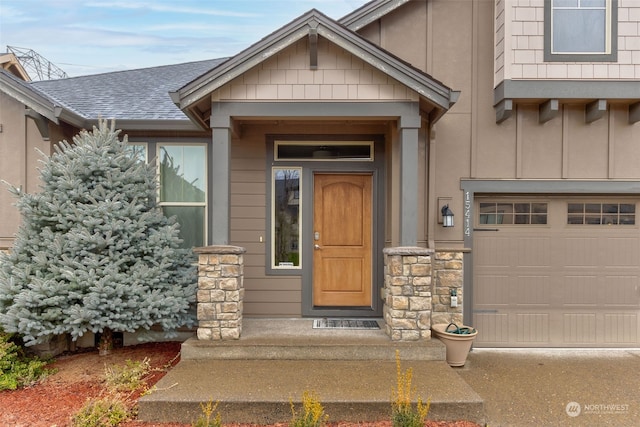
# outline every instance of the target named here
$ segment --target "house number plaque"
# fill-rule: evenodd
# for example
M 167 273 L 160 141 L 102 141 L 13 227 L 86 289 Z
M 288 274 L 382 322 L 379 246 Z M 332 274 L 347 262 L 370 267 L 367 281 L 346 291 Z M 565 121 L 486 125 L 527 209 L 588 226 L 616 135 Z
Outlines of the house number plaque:
M 471 236 L 471 209 L 472 205 L 471 201 L 470 192 L 466 190 L 465 194 L 464 207 L 464 236 Z

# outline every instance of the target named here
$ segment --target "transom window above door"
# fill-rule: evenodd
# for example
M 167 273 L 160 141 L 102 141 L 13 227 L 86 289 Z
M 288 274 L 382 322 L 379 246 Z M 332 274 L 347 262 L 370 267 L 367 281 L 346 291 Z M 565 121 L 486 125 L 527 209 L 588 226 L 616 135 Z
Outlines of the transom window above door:
M 373 141 L 315 141 L 311 142 L 307 141 L 275 141 L 275 147 L 274 160 L 278 160 L 282 161 L 289 160 L 322 161 L 374 161 Z

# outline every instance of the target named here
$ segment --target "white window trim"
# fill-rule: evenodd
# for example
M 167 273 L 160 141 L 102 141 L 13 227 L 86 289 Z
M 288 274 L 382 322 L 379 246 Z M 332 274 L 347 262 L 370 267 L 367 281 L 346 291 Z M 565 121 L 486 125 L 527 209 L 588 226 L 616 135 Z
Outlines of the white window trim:
M 303 175 L 303 168 L 296 166 L 286 166 L 273 166 L 271 172 L 271 198 L 270 203 L 271 211 L 271 222 L 270 226 L 271 230 L 271 237 L 270 241 L 271 251 L 270 264 L 269 268 L 273 270 L 302 270 L 303 262 L 303 256 L 302 252 L 303 242 L 303 236 L 302 232 L 303 228 L 303 209 L 304 209 L 302 201 Z M 281 266 L 276 264 L 275 257 L 276 250 L 275 249 L 276 237 L 275 222 L 276 222 L 274 210 L 276 205 L 275 196 L 276 198 L 275 178 L 276 170 L 284 170 L 282 169 L 294 170 L 298 170 L 299 180 L 299 197 L 298 220 L 298 266 L 293 266 L 285 265 Z

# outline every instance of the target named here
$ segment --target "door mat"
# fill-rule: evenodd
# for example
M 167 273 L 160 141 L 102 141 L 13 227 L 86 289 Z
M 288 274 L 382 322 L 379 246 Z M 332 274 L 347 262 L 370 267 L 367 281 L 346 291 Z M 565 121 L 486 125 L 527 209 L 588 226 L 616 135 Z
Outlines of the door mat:
M 313 329 L 381 329 L 377 321 L 373 320 L 358 320 L 336 319 L 328 319 L 325 318 L 321 319 L 314 319 L 313 324 Z

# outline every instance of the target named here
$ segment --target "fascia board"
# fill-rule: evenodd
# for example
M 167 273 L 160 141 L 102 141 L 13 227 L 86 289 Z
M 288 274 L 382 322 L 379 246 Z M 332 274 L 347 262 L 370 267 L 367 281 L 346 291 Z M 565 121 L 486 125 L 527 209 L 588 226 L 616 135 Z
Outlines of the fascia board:
M 306 23 L 291 32 L 281 31 L 259 42 L 251 48 L 238 56 L 233 58 L 217 67 L 209 73 L 190 83 L 171 95 L 177 106 L 184 110 L 210 93 L 256 66 L 307 35 L 310 27 Z
M 153 120 L 135 119 L 137 120 L 116 119 L 115 122 L 117 128 L 127 131 L 180 131 L 201 131 L 203 129 L 188 119 L 182 120 Z M 98 125 L 99 119 L 89 119 L 91 120 L 86 120 L 83 127 L 87 128 Z
M 54 112 L 57 119 L 72 125 L 78 128 L 87 128 L 87 119 L 69 110 L 59 106 L 54 107 Z M 55 123 L 58 124 L 57 120 Z
M 582 81 L 572 80 L 503 80 L 494 90 L 494 106 L 506 99 L 520 100 L 537 99 L 582 99 L 589 100 L 596 99 L 619 100 L 635 100 L 640 99 L 640 84 L 636 81 L 600 81 L 586 80 Z
M 381 18 L 409 1 L 410 0 L 381 0 L 369 3 L 347 15 L 340 19 L 338 22 L 353 31 L 356 31 Z
M 44 97 L 27 87 L 18 84 L 0 72 L 0 90 L 9 96 L 56 124 L 59 124 L 58 119 L 55 113 L 55 105 L 48 99 Z
M 451 96 L 451 89 L 433 80 L 428 78 L 382 51 L 374 48 L 367 43 L 362 41 L 359 37 L 355 37 L 350 34 L 341 34 L 334 29 L 320 25 L 318 28 L 318 34 L 326 38 L 335 44 L 341 47 L 387 75 L 397 80 L 433 103 L 445 109 L 449 109 L 452 103 Z

